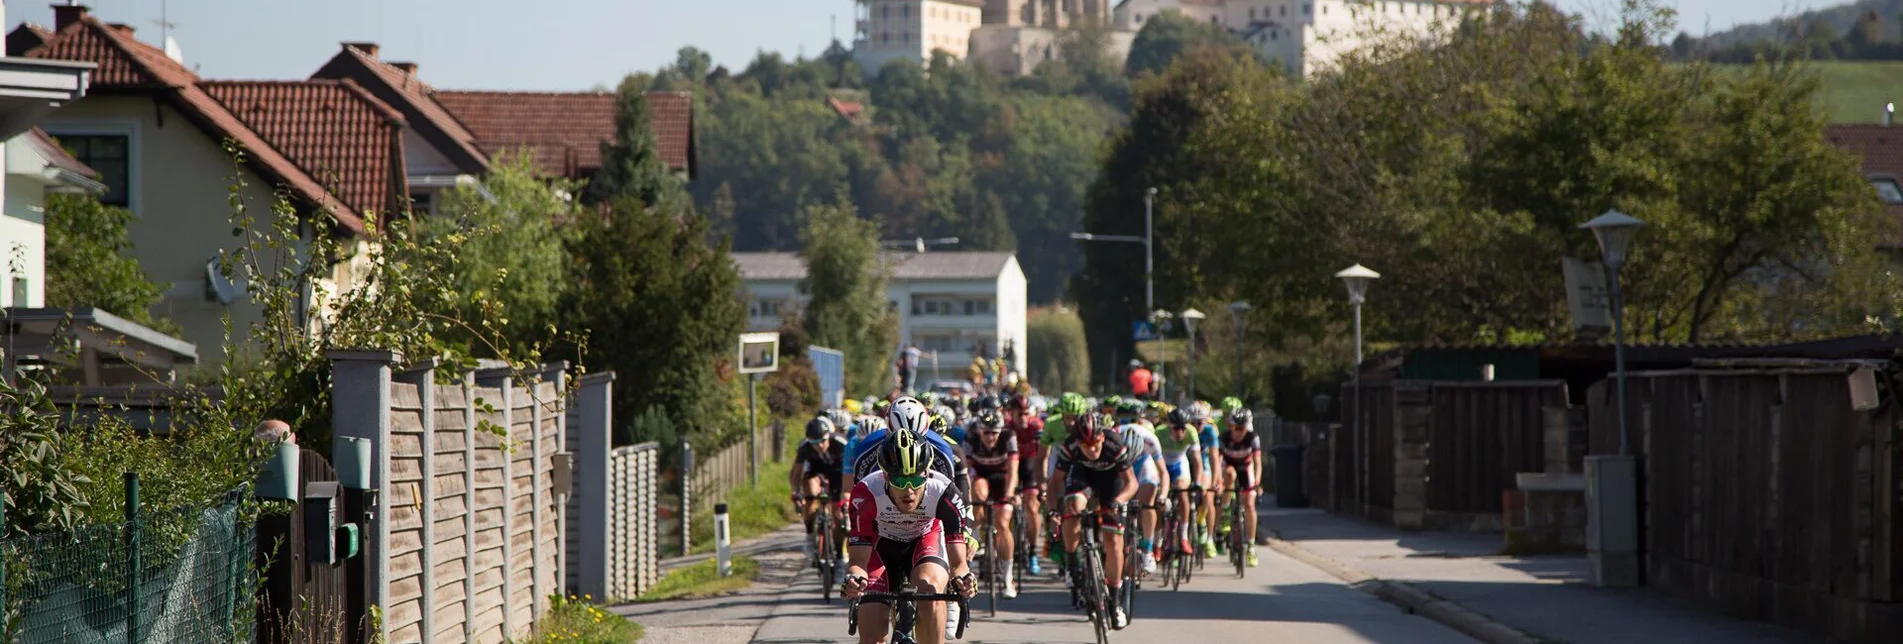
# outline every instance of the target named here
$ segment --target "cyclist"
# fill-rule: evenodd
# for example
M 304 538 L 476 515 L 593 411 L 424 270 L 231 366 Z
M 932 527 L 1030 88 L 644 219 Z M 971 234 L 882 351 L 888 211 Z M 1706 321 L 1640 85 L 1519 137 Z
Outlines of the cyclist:
M 932 467 L 937 451 L 923 440 L 921 432 L 903 431 L 881 444 L 873 456 L 880 466 L 852 488 L 850 504 L 852 518 L 848 544 L 850 559 L 841 596 L 852 601 L 867 592 L 884 592 L 910 581 L 923 593 L 942 592 L 950 586 L 968 598 L 976 592 L 962 547 L 965 510 L 949 479 Z M 880 643 L 890 629 L 891 606 L 875 600 L 859 604 L 860 643 Z M 920 602 L 914 626 L 924 625 L 916 634 L 920 644 L 943 644 L 947 610 L 941 602 Z
M 1138 486 L 1132 466 L 1134 458 L 1120 435 L 1112 430 L 1113 418 L 1098 414 L 1075 414 L 1064 418 L 1070 435 L 1053 450 L 1054 466 L 1047 488 L 1050 497 L 1063 499 L 1062 537 L 1073 580 L 1081 577 L 1075 553 L 1080 539 L 1080 518 L 1086 507 L 1085 492 L 1095 497 L 1095 510 L 1100 516 L 1105 582 L 1107 587 L 1113 628 L 1122 629 L 1128 622 L 1118 599 L 1122 576 L 1123 511 L 1125 504 L 1135 495 Z
M 1034 413 L 1029 396 L 1013 396 L 1005 406 L 1003 417 L 1006 430 L 1013 434 L 1019 451 L 1017 474 L 1018 489 L 1011 491 L 1019 496 L 1024 508 L 1023 518 L 1026 522 L 1026 535 L 1032 535 L 1034 542 L 1022 546 L 1031 549 L 1027 573 L 1034 576 L 1042 573 L 1037 550 L 1039 541 L 1035 537 L 1041 533 L 1041 485 L 1044 479 L 1043 460 L 1044 451 L 1040 444 L 1045 422 Z
M 1202 448 L 1203 470 L 1198 482 L 1206 492 L 1202 498 L 1202 503 L 1199 509 L 1204 527 L 1202 543 L 1206 556 L 1212 558 L 1218 555 L 1215 536 L 1218 523 L 1214 507 L 1217 485 L 1216 463 L 1218 458 L 1219 431 L 1212 421 L 1212 408 L 1206 401 L 1198 401 L 1192 405 L 1192 418 L 1198 433 L 1198 441 Z
M 798 506 L 808 534 L 812 534 L 815 514 L 820 508 L 820 496 L 827 491 L 837 494 L 842 488 L 844 442 L 833 421 L 824 415 L 808 421 L 805 430 L 806 438 L 796 450 L 796 457 L 790 468 L 789 479 L 793 502 Z M 840 506 L 836 503 L 823 508 L 832 516 L 836 543 L 843 542 L 844 530 L 839 512 Z M 839 559 L 841 553 L 833 552 L 819 554 Z M 807 556 L 810 560 L 814 553 L 808 552 Z
M 1177 540 L 1182 551 L 1188 551 L 1191 546 L 1189 539 L 1189 519 L 1197 516 L 1194 509 L 1189 504 L 1189 489 L 1194 482 L 1202 480 L 1204 473 L 1202 465 L 1202 447 L 1189 410 L 1176 407 L 1168 412 L 1168 430 L 1157 435 L 1162 451 L 1164 468 L 1168 475 L 1176 506 L 1176 512 L 1185 520 L 1179 524 L 1180 533 L 1165 536 Z
M 1133 468 L 1139 487 L 1135 498 L 1139 509 L 1138 549 L 1143 556 L 1139 562 L 1133 562 L 1146 574 L 1156 572 L 1157 564 L 1153 554 L 1156 519 L 1154 500 L 1161 481 L 1159 473 L 1162 450 L 1155 433 L 1143 415 L 1148 407 L 1148 403 L 1135 399 L 1126 399 L 1118 403 L 1117 429 L 1126 445 L 1132 450 Z
M 1223 466 L 1223 489 L 1235 491 L 1241 504 L 1245 525 L 1230 528 L 1243 530 L 1248 566 L 1255 567 L 1258 560 L 1253 548 L 1257 518 L 1254 500 L 1260 479 L 1261 451 L 1259 438 L 1253 430 L 1252 413 L 1246 409 L 1236 409 L 1228 414 L 1227 430 L 1219 437 L 1218 450 Z
M 1001 562 L 1004 582 L 1003 597 L 1014 600 L 1018 594 L 1014 573 L 1014 539 L 1009 525 L 1013 507 L 1008 503 L 1016 488 L 1019 474 L 1020 448 L 1015 435 L 1003 431 L 1003 421 L 995 415 L 980 415 L 975 433 L 977 439 L 968 445 L 967 454 L 972 475 L 973 508 L 987 510 L 987 516 L 979 517 L 979 521 L 989 521 L 997 538 L 998 549 L 992 561 Z M 995 515 L 984 503 L 995 498 L 1004 501 L 1005 505 L 996 506 Z
M 955 450 L 942 434 L 930 431 L 934 417 L 918 399 L 904 397 L 889 405 L 890 410 L 884 427 L 867 434 L 859 443 L 846 467 L 844 483 L 850 484 L 879 469 L 878 450 L 898 433 L 909 432 L 920 436 L 939 456 L 932 461 L 932 468 L 956 483 L 961 500 L 968 498 L 969 482 L 961 475 L 962 464 L 958 462 Z

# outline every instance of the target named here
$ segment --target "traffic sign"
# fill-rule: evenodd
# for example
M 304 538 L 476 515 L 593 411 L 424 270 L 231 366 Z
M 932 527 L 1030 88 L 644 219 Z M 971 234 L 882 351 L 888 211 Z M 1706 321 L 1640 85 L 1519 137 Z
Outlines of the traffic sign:
M 1133 322 L 1133 336 L 1135 341 L 1148 341 L 1157 339 L 1157 335 L 1154 327 L 1149 321 L 1138 320 Z

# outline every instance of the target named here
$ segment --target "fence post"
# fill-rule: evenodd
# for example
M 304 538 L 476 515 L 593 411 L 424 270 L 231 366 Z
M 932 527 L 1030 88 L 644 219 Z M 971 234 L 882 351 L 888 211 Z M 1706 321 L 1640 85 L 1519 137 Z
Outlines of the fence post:
M 502 543 L 501 585 L 503 593 L 502 616 L 503 631 L 509 639 L 516 637 L 517 631 L 512 603 L 515 599 L 515 585 L 512 567 L 514 563 L 514 491 L 515 485 L 514 454 L 505 448 L 502 457 Z M 481 370 L 476 374 L 478 385 L 499 387 L 501 401 L 496 405 L 500 412 L 505 443 L 519 439 L 514 433 L 514 390 L 513 369 L 504 367 Z
M 463 537 L 465 574 L 463 578 L 464 641 L 477 641 L 477 632 L 475 603 L 478 591 L 476 587 L 477 498 L 476 485 L 477 458 L 475 433 L 476 417 L 474 404 L 476 383 L 474 371 L 463 371 L 461 380 L 463 408 L 462 436 L 464 448 L 463 471 L 465 504 Z
M 366 592 L 365 606 L 387 607 L 389 572 L 388 550 L 390 528 L 384 495 L 379 492 L 389 485 L 390 412 L 393 365 L 402 362 L 402 355 L 389 351 L 333 351 L 326 354 L 333 364 L 332 391 L 333 438 L 353 438 L 369 441 L 371 462 L 367 464 L 370 488 L 346 493 L 361 492 L 363 514 L 347 518 L 365 520 L 362 552 L 365 588 L 351 592 Z M 388 624 L 384 621 L 370 637 L 379 641 L 388 639 Z M 365 625 L 353 624 L 350 628 L 360 628 Z
M 438 421 L 436 414 L 434 371 L 442 362 L 441 358 L 432 357 L 408 367 L 406 371 L 392 379 L 416 385 L 419 399 L 419 418 L 422 430 L 420 441 L 419 467 L 422 473 L 415 502 L 420 516 L 419 534 L 421 539 L 419 580 L 419 629 L 426 641 L 434 636 L 434 615 L 437 607 L 435 571 L 437 542 L 435 528 L 436 495 L 434 490 L 435 470 L 435 437 Z
M 691 444 L 685 439 L 681 440 L 680 488 L 680 505 L 681 555 L 685 557 L 691 550 L 691 532 L 692 480 L 694 473 L 694 453 Z
M 140 641 L 142 606 L 142 560 L 141 545 L 142 536 L 139 477 L 136 472 L 125 472 L 124 477 L 125 502 L 124 515 L 126 525 L 125 534 L 127 553 L 127 603 L 128 612 L 126 618 L 127 642 L 135 643 Z
M 575 400 L 576 422 L 567 435 L 568 450 L 573 454 L 575 485 L 568 502 L 575 524 L 577 549 L 569 558 L 570 580 L 578 594 L 588 594 L 607 602 L 611 600 L 609 574 L 612 559 L 609 549 L 610 541 L 619 542 L 621 536 L 611 534 L 612 498 L 609 476 L 613 449 L 610 431 L 612 414 L 612 383 L 616 375 L 611 371 L 586 375 L 579 379 Z

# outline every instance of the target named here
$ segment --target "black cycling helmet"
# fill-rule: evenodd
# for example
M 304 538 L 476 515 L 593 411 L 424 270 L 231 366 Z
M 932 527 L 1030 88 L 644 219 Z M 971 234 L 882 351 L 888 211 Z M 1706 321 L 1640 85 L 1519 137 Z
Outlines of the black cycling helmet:
M 993 411 L 989 410 L 985 410 L 978 414 L 977 419 L 981 427 L 990 428 L 999 428 L 1002 424 L 1002 418 Z
M 1071 435 L 1086 443 L 1094 443 L 1100 441 L 1110 428 L 1115 426 L 1115 420 L 1108 415 L 1093 413 L 1075 417 L 1067 417 L 1066 421 Z
M 1245 408 L 1239 408 L 1230 412 L 1228 416 L 1228 423 L 1232 429 L 1236 427 L 1245 427 L 1252 426 L 1253 416 L 1251 411 Z
M 823 416 L 819 416 L 809 421 L 806 425 L 805 430 L 806 438 L 810 440 L 818 440 L 830 434 L 834 431 L 834 426 L 831 420 Z
M 1180 406 L 1169 411 L 1168 422 L 1173 426 L 1188 426 L 1192 424 L 1190 413 L 1185 409 Z
M 896 431 L 891 433 L 890 438 L 881 445 L 876 458 L 880 468 L 888 477 L 899 476 L 920 476 L 930 471 L 936 452 L 921 434 L 910 431 Z

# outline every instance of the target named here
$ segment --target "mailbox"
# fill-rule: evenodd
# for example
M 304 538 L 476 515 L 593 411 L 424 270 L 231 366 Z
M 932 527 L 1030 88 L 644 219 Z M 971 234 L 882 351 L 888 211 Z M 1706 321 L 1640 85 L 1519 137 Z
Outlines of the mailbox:
M 340 483 L 333 481 L 307 483 L 301 508 L 303 513 L 305 542 L 308 563 L 314 565 L 336 565 L 339 559 L 335 541 L 340 521 L 341 513 Z

